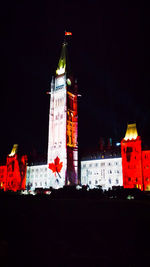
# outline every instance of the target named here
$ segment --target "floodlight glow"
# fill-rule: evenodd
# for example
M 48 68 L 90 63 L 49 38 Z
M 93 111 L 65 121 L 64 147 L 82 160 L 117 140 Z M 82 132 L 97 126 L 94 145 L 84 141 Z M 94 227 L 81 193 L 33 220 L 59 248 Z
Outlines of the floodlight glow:
M 119 146 L 122 145 L 118 142 L 117 141 L 116 146 Z
M 60 67 L 60 68 L 56 70 L 56 74 L 59 75 L 66 73 L 65 72 L 65 67 Z

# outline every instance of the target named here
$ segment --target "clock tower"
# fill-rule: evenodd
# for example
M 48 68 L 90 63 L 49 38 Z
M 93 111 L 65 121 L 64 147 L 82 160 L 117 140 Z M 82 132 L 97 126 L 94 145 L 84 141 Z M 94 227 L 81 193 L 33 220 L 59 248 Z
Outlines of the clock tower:
M 77 96 L 77 84 L 69 68 L 67 49 L 67 43 L 63 42 L 61 54 L 56 72 L 55 78 L 52 78 L 51 86 L 50 99 L 49 125 L 48 144 L 48 165 L 50 170 L 51 184 L 52 187 L 55 188 L 63 187 L 65 185 L 76 185 L 78 182 L 78 146 L 77 142 L 78 128 Z

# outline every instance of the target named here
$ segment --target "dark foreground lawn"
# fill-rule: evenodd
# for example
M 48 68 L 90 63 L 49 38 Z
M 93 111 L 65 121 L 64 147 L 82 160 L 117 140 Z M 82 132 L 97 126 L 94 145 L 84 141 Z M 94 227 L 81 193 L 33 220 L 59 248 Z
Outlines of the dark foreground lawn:
M 0 220 L 0 266 L 95 266 L 150 266 L 150 201 L 146 200 L 139 200 L 83 199 L 49 199 L 48 197 L 32 196 L 0 196 L 0 207 L 1 211 Z

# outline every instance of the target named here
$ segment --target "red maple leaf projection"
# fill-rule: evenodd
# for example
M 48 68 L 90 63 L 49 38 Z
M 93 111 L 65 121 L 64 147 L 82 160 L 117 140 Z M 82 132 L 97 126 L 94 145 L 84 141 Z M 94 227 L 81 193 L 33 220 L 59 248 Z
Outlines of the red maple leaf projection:
M 57 172 L 60 178 L 60 175 L 59 174 L 62 168 L 63 164 L 63 162 L 60 162 L 60 160 L 58 156 L 54 159 L 54 163 L 49 163 L 49 169 L 51 169 L 54 174 L 55 172 L 55 176 Z

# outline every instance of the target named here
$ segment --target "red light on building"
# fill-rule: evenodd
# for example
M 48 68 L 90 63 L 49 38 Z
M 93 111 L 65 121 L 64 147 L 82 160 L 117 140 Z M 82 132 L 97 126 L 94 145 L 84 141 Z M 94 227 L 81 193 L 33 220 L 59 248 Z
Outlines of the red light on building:
M 143 190 L 142 171 L 142 164 L 141 157 L 142 159 L 141 143 L 141 139 L 139 136 L 135 139 L 131 140 L 125 140 L 123 139 L 121 143 L 122 164 L 123 176 L 123 184 L 124 188 L 138 188 L 142 190 Z
M 65 36 L 73 35 L 72 34 L 72 32 L 65 32 Z
M 141 138 L 137 133 L 136 124 L 129 124 L 127 128 L 127 131 L 125 137 L 121 142 L 122 167 L 123 175 L 123 184 L 124 188 L 138 188 L 145 191 L 150 189 L 150 151 L 142 151 L 141 144 Z
M 7 156 L 6 165 L 7 166 L 0 166 L 0 188 L 4 190 L 4 191 L 11 190 L 11 191 L 24 190 L 26 187 L 26 180 L 27 162 L 27 157 L 28 156 L 24 155 L 20 157 L 16 154 L 16 151 Z
M 143 180 L 143 186 L 145 191 L 150 191 L 150 151 L 142 151 L 142 164 Z

